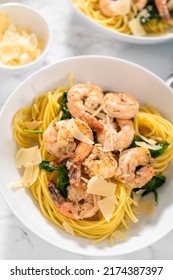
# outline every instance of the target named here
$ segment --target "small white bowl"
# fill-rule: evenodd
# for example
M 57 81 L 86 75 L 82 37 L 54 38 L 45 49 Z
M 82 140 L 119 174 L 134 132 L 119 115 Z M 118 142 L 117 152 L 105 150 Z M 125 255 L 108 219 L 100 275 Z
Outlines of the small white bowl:
M 44 59 L 48 52 L 51 42 L 52 35 L 51 32 L 49 25 L 43 16 L 37 12 L 37 11 L 30 7 L 22 4 L 16 3 L 10 3 L 6 4 L 1 4 L 0 7 L 0 12 L 3 12 L 7 13 L 10 17 L 14 25 L 17 25 L 31 28 L 31 29 L 36 35 L 37 36 L 41 38 L 45 38 L 45 45 L 40 56 L 35 60 L 27 64 L 20 66 L 16 66 L 0 65 L 0 73 L 13 74 L 22 74 L 29 71 L 33 68 L 34 68 Z
M 148 45 L 153 44 L 163 43 L 168 42 L 173 40 L 173 32 L 168 32 L 164 34 L 160 35 L 140 36 L 130 35 L 118 32 L 111 29 L 105 27 L 98 23 L 88 16 L 81 11 L 73 2 L 73 0 L 68 0 L 69 3 L 71 7 L 74 11 L 85 23 L 89 25 L 93 28 L 95 28 L 96 31 L 101 33 L 112 38 L 117 39 L 123 42 L 131 43 Z

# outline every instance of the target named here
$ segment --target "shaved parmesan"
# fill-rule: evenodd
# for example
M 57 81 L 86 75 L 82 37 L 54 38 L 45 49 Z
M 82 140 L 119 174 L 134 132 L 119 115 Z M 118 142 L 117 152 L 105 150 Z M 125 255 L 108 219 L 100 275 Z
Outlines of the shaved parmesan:
M 66 222 L 63 222 L 63 224 L 62 224 L 66 232 L 72 235 L 72 236 L 76 236 L 75 235 L 73 228 Z
M 110 119 L 108 115 L 106 115 L 107 123 L 105 137 L 103 147 L 103 151 L 112 151 L 114 150 L 113 139 L 113 130 Z
M 26 128 L 30 130 L 33 130 L 38 128 L 39 126 L 40 125 L 44 122 L 41 121 L 36 120 L 32 121 L 28 122 L 30 121 L 27 122 L 26 120 L 25 124 Z
M 35 147 L 27 148 L 20 148 L 16 155 L 16 166 L 17 168 L 21 168 L 22 166 L 26 167 L 27 163 L 32 163 L 33 165 L 37 165 L 42 162 L 41 154 L 39 150 L 38 146 L 33 146 Z
M 5 63 L 13 59 L 18 57 L 19 55 L 19 54 L 16 47 L 13 43 L 9 42 L 4 42 L 0 44 L 0 55 L 2 59 Z
M 156 208 L 155 200 L 154 199 L 150 199 L 152 200 L 140 201 L 138 205 L 133 208 L 133 210 L 136 215 L 140 215 L 144 214 L 153 215 L 155 214 Z
M 107 182 L 103 177 L 99 176 L 94 176 L 88 181 L 87 188 L 87 193 L 98 195 L 100 195 L 104 197 L 109 197 L 114 195 L 115 194 L 116 184 L 114 183 Z
M 0 63 L 3 64 L 13 66 L 17 66 L 27 64 L 34 60 L 40 55 L 45 44 L 44 40 L 42 40 L 35 35 L 30 29 L 26 27 L 18 26 L 17 27 L 12 24 L 10 19 L 6 13 L 0 13 Z
M 115 205 L 117 202 L 117 200 L 115 196 L 110 196 L 112 197 L 108 197 L 98 201 L 98 205 L 100 210 L 107 222 L 109 222 L 113 215 L 114 209 L 115 209 Z
M 113 1 L 109 1 L 110 3 L 108 4 L 112 7 L 109 9 L 111 9 L 114 16 L 125 15 L 129 13 L 130 11 L 131 4 L 131 0 L 119 0 L 114 3 L 111 2 Z M 104 9 L 102 10 L 103 14 L 107 15 L 106 10 L 107 9 Z M 109 17 L 109 14 L 108 15 Z
M 135 144 L 140 147 L 146 148 L 152 150 L 158 150 L 162 147 L 159 145 L 151 145 L 144 142 L 136 141 L 135 140 Z
M 131 30 L 133 35 L 140 36 L 144 36 L 146 35 L 146 31 L 145 30 L 140 22 L 140 18 L 136 17 L 138 18 L 134 18 L 128 22 L 128 24 Z
M 85 110 L 91 114 L 93 115 L 91 116 L 96 116 L 101 119 L 106 120 L 106 115 L 104 113 L 100 113 L 100 111 L 97 111 L 97 114 L 96 111 L 94 109 L 87 107 L 89 106 L 83 105 L 85 106 Z
M 86 143 L 92 145 L 94 144 L 94 142 L 81 132 L 82 131 L 78 128 L 77 124 L 76 124 L 74 119 L 70 119 L 66 125 L 66 129 L 70 132 L 72 136 L 78 140 Z
M 124 241 L 127 241 L 128 239 L 128 238 L 122 231 L 118 230 L 114 231 L 112 234 L 112 238 L 113 236 L 116 240 L 117 239 Z
M 17 182 L 13 183 L 11 183 L 12 186 L 17 187 L 27 187 L 27 188 L 36 182 L 37 178 L 38 178 L 39 170 L 39 165 L 34 165 L 34 164 L 30 162 L 26 164 L 23 176 L 21 180 Z
M 144 140 L 146 142 L 152 145 L 155 145 L 157 142 L 155 140 L 147 138 L 142 135 L 140 135 L 140 138 Z

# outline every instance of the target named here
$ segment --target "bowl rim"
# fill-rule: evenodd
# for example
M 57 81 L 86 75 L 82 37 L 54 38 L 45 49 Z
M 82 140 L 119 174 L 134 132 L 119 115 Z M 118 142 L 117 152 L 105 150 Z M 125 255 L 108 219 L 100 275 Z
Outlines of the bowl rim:
M 12 2 L 10 3 L 8 3 L 0 4 L 0 11 L 1 13 L 1 8 L 6 7 L 19 7 L 23 8 L 32 12 L 37 16 L 44 22 L 47 27 L 48 33 L 47 39 L 45 47 L 42 52 L 40 56 L 35 60 L 30 62 L 30 63 L 24 65 L 14 66 L 0 65 L 0 71 L 3 70 L 11 71 L 24 70 L 33 66 L 37 63 L 39 63 L 47 54 L 49 50 L 52 43 L 52 30 L 46 18 L 34 8 L 31 6 L 24 4 Z
M 66 58 L 61 59 L 54 62 L 48 65 L 43 67 L 31 74 L 26 78 L 13 90 L 11 94 L 8 98 L 3 106 L 0 111 L 0 119 L 3 112 L 5 109 L 7 104 L 10 100 L 23 85 L 34 76 L 35 76 L 51 68 L 55 65 L 63 63 L 67 61 L 84 60 L 89 58 L 100 59 L 112 60 L 122 62 L 142 70 L 146 72 L 155 78 L 160 82 L 166 86 L 173 95 L 173 91 L 172 88 L 165 83 L 163 79 L 162 79 L 151 71 L 146 68 L 139 65 L 130 61 L 123 59 L 110 56 L 100 55 L 81 55 L 79 56 L 73 56 Z M 3 192 L 3 188 L 0 187 L 0 192 L 5 201 L 12 212 L 21 222 L 28 230 L 32 232 L 39 238 L 56 247 L 65 251 L 86 256 L 86 254 L 78 249 L 75 251 L 70 248 L 64 248 L 63 245 L 57 244 L 45 237 L 41 234 L 37 230 L 30 227 L 26 220 L 21 219 L 20 214 L 19 216 L 17 210 L 14 209 L 12 205 L 10 205 Z M 87 255 L 88 256 L 98 257 L 99 255 L 103 257 L 120 256 L 129 254 L 143 249 L 155 243 L 165 236 L 167 234 L 173 229 L 173 224 L 169 223 L 169 227 L 161 232 L 158 232 L 158 236 L 149 241 L 144 244 L 136 244 L 135 250 L 134 248 L 128 249 L 128 252 L 119 253 L 115 252 L 116 253 L 110 252 L 104 255 L 100 250 L 100 254 L 93 252 L 88 252 Z
M 173 40 L 173 36 L 173 32 L 169 32 L 172 34 L 171 36 L 141 36 L 131 35 L 119 32 L 118 31 L 107 28 L 95 21 L 91 18 L 85 14 L 74 4 L 73 0 L 67 0 L 72 7 L 75 12 L 85 21 L 85 23 L 92 25 L 95 29 L 101 29 L 99 30 L 103 33 L 101 34 L 106 34 L 115 39 L 117 39 L 123 42 L 138 44 L 150 44 L 165 43 L 169 41 Z

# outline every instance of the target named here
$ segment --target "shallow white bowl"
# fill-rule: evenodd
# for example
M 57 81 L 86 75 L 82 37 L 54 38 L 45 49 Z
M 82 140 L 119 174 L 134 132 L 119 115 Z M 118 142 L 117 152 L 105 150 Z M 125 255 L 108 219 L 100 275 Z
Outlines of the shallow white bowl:
M 0 125 L 2 134 L 0 138 L 0 152 L 1 156 L 0 167 L 1 172 L 0 181 L 0 189 L 4 198 L 15 215 L 32 231 L 43 239 L 60 248 L 73 252 L 86 255 L 105 256 L 126 254 L 145 247 L 158 240 L 170 231 L 173 227 L 173 221 L 169 218 L 173 216 L 173 164 L 170 165 L 166 183 L 160 190 L 159 203 L 158 203 L 156 215 L 152 217 L 141 217 L 140 222 L 136 224 L 132 224 L 131 229 L 128 233 L 130 239 L 126 242 L 110 247 L 107 241 L 97 245 L 92 245 L 91 241 L 82 238 L 72 237 L 46 220 L 41 213 L 37 205 L 29 192 L 22 188 L 15 191 L 10 186 L 10 181 L 19 181 L 20 175 L 15 165 L 15 161 L 16 145 L 13 137 L 12 128 L 12 119 L 17 110 L 23 107 L 31 104 L 34 98 L 44 92 L 63 86 L 69 86 L 69 73 L 72 71 L 74 79 L 74 83 L 84 83 L 89 81 L 93 84 L 101 86 L 104 90 L 124 91 L 133 95 L 141 102 L 148 103 L 154 106 L 168 119 L 173 122 L 173 112 L 172 108 L 173 100 L 173 91 L 159 78 L 147 70 L 130 62 L 110 57 L 96 56 L 84 56 L 66 59 L 44 68 L 38 71 L 25 80 L 12 94 L 2 109 L 0 116 Z
M 87 24 L 91 26 L 92 29 L 93 27 L 96 31 L 101 33 L 105 35 L 124 42 L 139 44 L 155 44 L 167 42 L 173 40 L 173 32 L 170 32 L 166 34 L 158 36 L 134 36 L 126 34 L 120 33 L 105 27 L 101 25 L 86 15 L 79 9 L 74 5 L 73 0 L 67 0 L 74 11 L 79 17 L 82 20 Z
M 6 4 L 1 4 L 0 7 L 0 12 L 3 12 L 8 13 L 14 25 L 19 25 L 23 26 L 30 27 L 33 32 L 38 36 L 41 38 L 45 38 L 45 45 L 43 50 L 40 56 L 34 61 L 28 64 L 20 66 L 14 66 L 0 65 L 0 73 L 15 74 L 22 74 L 33 69 L 44 59 L 47 54 L 50 47 L 51 41 L 52 39 L 51 30 L 48 23 L 44 17 L 37 11 L 32 8 L 32 7 L 17 3 L 10 3 Z

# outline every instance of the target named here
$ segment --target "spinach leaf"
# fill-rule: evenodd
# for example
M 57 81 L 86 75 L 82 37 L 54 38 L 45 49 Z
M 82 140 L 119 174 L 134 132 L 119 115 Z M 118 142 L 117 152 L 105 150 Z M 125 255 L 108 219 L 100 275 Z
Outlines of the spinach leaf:
M 37 134 L 45 132 L 42 130 L 34 130 L 24 129 L 23 131 L 27 133 L 30 133 Z
M 44 160 L 46 161 L 42 161 L 39 165 L 40 169 L 43 169 L 49 172 L 51 172 L 55 170 L 58 170 L 58 166 L 54 166 L 50 164 L 50 161 Z
M 132 191 L 136 191 L 135 192 L 140 190 L 141 189 L 145 190 L 142 195 L 142 197 L 146 195 L 151 192 L 153 192 L 155 196 L 155 200 L 156 204 L 158 202 L 158 198 L 157 189 L 161 187 L 165 182 L 166 181 L 166 177 L 161 175 L 157 175 L 155 176 L 145 185 L 139 189 L 140 188 L 136 188 Z
M 150 150 L 151 155 L 154 159 L 155 158 L 161 155 L 167 148 L 170 144 L 166 141 L 162 144 L 160 144 L 161 148 L 157 150 Z
M 61 195 L 65 198 L 67 197 L 67 187 L 69 184 L 69 180 L 67 168 L 64 166 L 52 166 L 50 163 L 50 161 L 42 161 L 39 166 L 41 170 L 42 169 L 43 169 L 49 172 L 56 170 L 58 171 L 58 178 L 56 186 L 60 191 Z
M 69 184 L 69 180 L 67 168 L 64 166 L 59 166 L 58 170 L 59 174 L 57 182 L 57 187 L 60 191 L 61 195 L 65 198 L 67 198 L 67 187 Z
M 156 158 L 162 154 L 167 148 L 170 144 L 166 141 L 165 142 L 161 144 L 160 143 L 157 145 L 160 145 L 160 149 L 156 150 L 150 150 L 150 153 L 152 158 Z M 138 147 L 135 142 L 137 141 L 142 142 L 148 143 L 147 142 L 143 140 L 140 136 L 136 136 L 136 138 L 134 139 L 129 147 L 129 148 L 133 148 Z
M 62 120 L 70 119 L 71 117 L 71 115 L 68 110 L 67 103 L 67 93 L 69 92 L 65 91 L 64 91 L 61 103 L 61 110 L 63 113 L 61 119 Z

